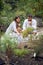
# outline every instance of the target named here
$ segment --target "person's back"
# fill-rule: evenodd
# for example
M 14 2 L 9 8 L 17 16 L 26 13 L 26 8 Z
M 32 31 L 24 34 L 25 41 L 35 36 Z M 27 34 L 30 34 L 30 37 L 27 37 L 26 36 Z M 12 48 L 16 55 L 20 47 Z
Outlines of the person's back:
M 9 26 L 6 31 L 5 33 L 8 34 L 14 31 L 15 28 L 16 30 L 16 24 L 14 20 Z
M 15 17 L 13 22 L 10 24 L 5 33 L 8 34 L 13 32 L 19 34 L 19 33 L 16 28 L 17 23 L 20 23 L 20 17 L 18 16 L 16 17 Z

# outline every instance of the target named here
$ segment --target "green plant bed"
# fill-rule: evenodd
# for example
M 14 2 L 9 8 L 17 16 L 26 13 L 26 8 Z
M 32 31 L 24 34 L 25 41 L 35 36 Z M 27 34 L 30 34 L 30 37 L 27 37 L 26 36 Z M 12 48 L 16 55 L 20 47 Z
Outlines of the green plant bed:
M 27 37 L 29 33 L 30 35 L 32 33 L 34 29 L 30 27 L 27 28 L 27 29 L 22 32 L 23 37 Z
M 8 47 L 9 46 L 12 50 L 16 48 L 17 46 L 17 38 L 13 38 L 13 39 L 8 35 L 3 35 L 0 40 L 1 41 L 0 44 L 0 51 L 5 52 L 6 52 L 6 50 Z
M 13 39 L 9 35 L 4 35 L 1 37 L 1 43 L 0 43 L 0 51 L 4 52 L 5 54 L 6 52 L 12 51 L 15 55 L 22 56 L 31 52 L 28 49 L 17 49 L 17 46 L 18 46 L 18 41 L 17 41 L 17 38 L 13 38 Z M 7 49 L 8 49 L 8 50 Z M 7 51 L 6 51 L 7 50 Z
M 14 54 L 18 56 L 23 56 L 30 53 L 32 52 L 28 49 L 14 49 Z
M 13 53 L 16 55 L 21 56 L 22 56 L 31 52 L 33 50 L 23 49 L 17 49 L 18 43 L 17 38 L 13 38 L 13 39 L 8 35 L 4 35 L 1 37 L 0 50 L 0 51 L 5 52 L 7 51 L 5 50 L 10 47 Z M 43 35 L 41 35 L 40 37 L 39 35 L 39 40 L 34 40 L 32 41 L 31 39 L 29 43 L 28 41 L 28 47 L 30 45 L 32 49 L 33 46 L 33 48 L 36 53 L 43 52 Z M 35 45 L 35 46 L 34 47 L 34 45 Z M 9 48 L 9 50 L 10 50 L 10 49 Z M 9 46 L 9 47 L 8 47 L 8 46 Z

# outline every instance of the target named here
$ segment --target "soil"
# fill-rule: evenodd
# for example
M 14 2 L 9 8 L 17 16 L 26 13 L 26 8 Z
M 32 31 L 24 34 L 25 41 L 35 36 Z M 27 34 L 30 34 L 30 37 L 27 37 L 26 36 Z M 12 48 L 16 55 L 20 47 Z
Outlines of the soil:
M 16 56 L 11 57 L 9 63 L 9 65 L 43 65 L 43 57 L 36 56 L 38 57 L 35 58 L 31 55 L 33 54 L 28 54 L 22 57 Z M 5 64 L 4 63 L 4 62 L 1 58 L 0 61 L 0 65 L 7 65 Z M 1 62 L 2 62 L 2 63 L 1 64 Z

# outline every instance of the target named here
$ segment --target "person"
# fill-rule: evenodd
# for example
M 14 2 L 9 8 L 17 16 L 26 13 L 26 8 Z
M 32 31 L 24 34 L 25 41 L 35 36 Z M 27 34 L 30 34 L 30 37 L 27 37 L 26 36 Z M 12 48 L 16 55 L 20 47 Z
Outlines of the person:
M 33 19 L 31 14 L 29 14 L 27 19 L 24 20 L 23 26 L 23 30 L 27 29 L 29 27 L 33 27 L 34 29 L 33 33 L 37 33 L 37 29 L 36 31 L 37 27 L 37 21 L 34 19 Z
M 16 17 L 15 17 L 14 21 L 10 24 L 5 33 L 7 35 L 9 35 L 13 40 L 13 38 L 17 38 L 18 43 L 21 43 L 23 39 L 21 33 L 22 31 L 20 21 L 20 17 L 18 16 Z
M 10 24 L 5 33 L 6 34 L 13 33 L 17 33 L 19 36 L 19 32 L 18 32 L 16 27 L 18 26 L 16 25 L 20 23 L 20 18 L 21 17 L 17 16 L 13 19 L 15 20 Z

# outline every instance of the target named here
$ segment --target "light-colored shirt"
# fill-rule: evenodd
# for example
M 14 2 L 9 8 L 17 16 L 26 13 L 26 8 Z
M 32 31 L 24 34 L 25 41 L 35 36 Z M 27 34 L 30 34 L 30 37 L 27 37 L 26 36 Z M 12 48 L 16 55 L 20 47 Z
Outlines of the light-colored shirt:
M 32 19 L 32 25 L 30 25 L 28 19 L 25 19 L 24 23 L 23 24 L 23 30 L 24 30 L 29 27 L 33 27 L 34 29 L 35 32 L 37 28 L 37 21 L 34 19 Z
M 16 28 L 16 22 L 14 20 L 9 26 L 6 31 L 5 33 L 8 34 L 11 32 L 16 32 L 17 31 Z

